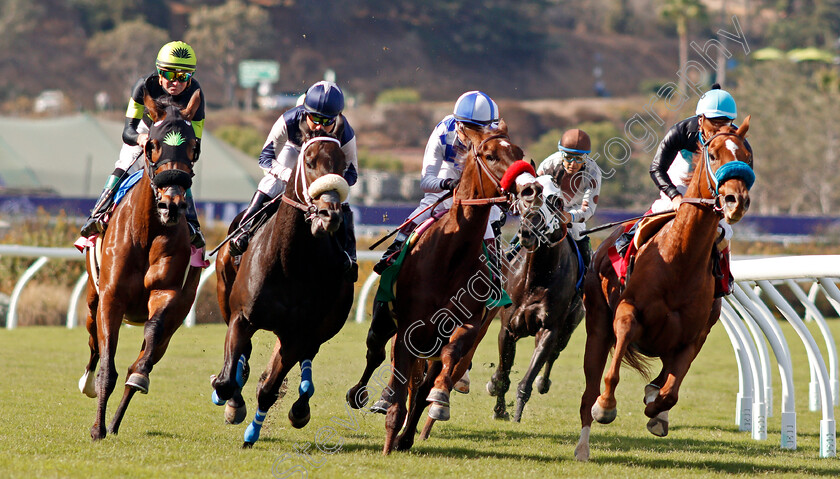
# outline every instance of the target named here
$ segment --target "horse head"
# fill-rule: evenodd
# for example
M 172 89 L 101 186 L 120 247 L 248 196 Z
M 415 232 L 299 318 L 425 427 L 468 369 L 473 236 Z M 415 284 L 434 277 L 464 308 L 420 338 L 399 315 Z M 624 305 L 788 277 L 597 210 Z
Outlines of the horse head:
M 349 185 L 343 177 L 346 166 L 346 158 L 338 139 L 330 134 L 316 131 L 306 140 L 301 149 L 296 171 L 290 181 L 291 188 L 287 188 L 287 197 L 300 199 L 306 206 L 308 213 L 307 220 L 311 226 L 311 233 L 316 237 L 336 232 L 342 223 L 341 205 L 349 193 Z
M 501 194 L 515 194 L 518 207 L 528 210 L 538 210 L 542 202 L 542 188 L 535 178 L 534 167 L 523 160 L 524 154 L 521 148 L 510 141 L 506 123 L 502 119 L 497 127 L 474 128 L 460 123 L 457 131 L 460 141 L 465 145 L 469 152 L 465 161 L 456 199 L 489 198 Z
M 147 171 L 154 193 L 156 206 L 160 223 L 168 227 L 177 224 L 187 208 L 186 191 L 191 187 L 193 174 L 193 164 L 198 158 L 198 141 L 190 122 L 200 106 L 200 91 L 196 90 L 185 108 L 181 109 L 171 101 L 156 101 L 147 94 L 144 99 L 144 105 L 153 123 L 149 132 L 149 138 L 144 149 Z
M 733 224 L 739 221 L 746 213 L 750 205 L 749 191 L 755 180 L 755 176 L 752 168 L 753 162 L 753 156 L 751 151 L 746 145 L 745 137 L 750 125 L 750 116 L 747 116 L 742 125 L 736 129 L 734 126 L 728 125 L 721 128 L 704 143 L 701 153 L 705 172 L 705 179 L 709 196 L 716 197 L 720 209 L 727 223 Z
M 567 226 L 568 216 L 564 209 L 564 202 L 561 194 L 545 196 L 536 209 L 526 210 L 519 208 L 520 218 L 520 224 L 518 234 L 520 243 L 525 250 L 533 251 L 541 245 L 553 245 L 565 238 L 568 231 Z

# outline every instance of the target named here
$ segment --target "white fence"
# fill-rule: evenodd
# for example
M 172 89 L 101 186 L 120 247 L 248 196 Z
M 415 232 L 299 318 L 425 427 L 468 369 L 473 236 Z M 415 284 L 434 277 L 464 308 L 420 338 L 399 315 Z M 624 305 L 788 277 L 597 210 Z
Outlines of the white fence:
M 820 431 L 820 457 L 836 457 L 836 428 L 833 410 L 840 400 L 840 381 L 838 377 L 838 358 L 836 345 L 825 319 L 815 305 L 818 295 L 823 294 L 840 317 L 840 292 L 836 284 L 840 275 L 840 255 L 778 257 L 732 261 L 732 271 L 736 281 L 735 291 L 723 303 L 721 321 L 732 343 L 739 371 L 739 391 L 736 398 L 735 421 L 743 431 L 750 431 L 755 440 L 767 440 L 767 418 L 773 416 L 772 369 L 768 342 L 777 362 L 781 381 L 781 448 L 794 450 L 797 446 L 797 428 L 793 384 L 793 368 L 787 342 L 771 310 L 774 306 L 792 326 L 806 348 L 810 372 L 808 407 L 813 411 L 821 410 Z M 13 329 L 17 324 L 17 307 L 22 290 L 49 259 L 84 260 L 84 256 L 72 248 L 45 248 L 8 245 L 0 245 L 0 255 L 37 258 L 17 282 L 13 291 L 6 320 L 6 328 Z M 74 287 L 67 313 L 67 328 L 78 326 L 77 310 L 80 297 L 87 283 L 87 274 L 83 274 Z M 371 274 L 363 284 L 357 303 L 356 322 L 364 322 L 369 295 L 377 283 L 375 274 Z M 806 312 L 803 319 L 775 288 L 782 284 L 791 290 Z M 825 344 L 828 360 L 827 365 L 814 338 L 805 326 L 804 321 L 815 321 Z M 199 293 L 214 272 L 213 263 L 202 273 L 199 284 Z M 359 252 L 359 261 L 378 260 L 380 252 Z M 195 325 L 195 304 L 184 322 L 187 327 Z M 801 285 L 809 282 L 810 288 L 807 295 Z

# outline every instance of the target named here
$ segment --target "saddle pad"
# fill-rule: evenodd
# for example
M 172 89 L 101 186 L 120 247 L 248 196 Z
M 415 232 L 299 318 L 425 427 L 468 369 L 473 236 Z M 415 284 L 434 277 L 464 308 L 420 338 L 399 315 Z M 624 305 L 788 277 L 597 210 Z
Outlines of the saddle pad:
M 636 248 L 638 250 L 668 222 L 675 218 L 676 214 L 676 211 L 652 217 L 644 218 L 640 221 L 633 241 Z
M 130 175 L 119 187 L 114 196 L 114 207 L 119 204 L 121 200 L 127 193 L 141 178 L 143 175 L 144 171 L 142 169 Z

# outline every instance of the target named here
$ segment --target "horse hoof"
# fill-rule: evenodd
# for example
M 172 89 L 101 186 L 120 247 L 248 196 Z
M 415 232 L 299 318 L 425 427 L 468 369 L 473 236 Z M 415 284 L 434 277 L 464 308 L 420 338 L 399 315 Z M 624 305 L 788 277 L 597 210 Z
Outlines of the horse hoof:
M 551 380 L 543 376 L 538 376 L 535 381 L 534 385 L 537 390 L 540 394 L 545 394 L 549 391 L 551 384 Z
M 226 405 L 224 414 L 225 420 L 229 424 L 237 425 L 241 423 L 245 420 L 247 413 L 247 407 L 244 403 L 242 406 L 238 407 L 232 404 L 228 401 Z
M 601 408 L 597 402 L 592 406 L 591 412 L 593 419 L 602 424 L 608 424 L 614 421 L 617 416 L 617 408 L 615 408 L 608 410 Z
M 307 402 L 302 402 L 299 398 L 290 409 L 288 416 L 292 426 L 298 429 L 302 428 L 307 425 L 310 419 L 310 409 Z
M 574 454 L 577 461 L 584 462 L 588 462 L 590 458 L 590 450 L 588 444 L 583 444 L 579 443 L 576 447 Z
M 462 377 L 457 381 L 453 387 L 453 390 L 463 394 L 468 394 L 470 391 L 470 383 L 469 372 L 468 370 L 464 372 Z
M 85 395 L 91 398 L 96 398 L 97 394 L 95 388 L 95 384 L 94 377 L 89 370 L 85 370 L 85 372 L 79 381 L 79 387 L 81 392 Z
M 493 418 L 497 420 L 508 421 L 510 420 L 510 416 L 508 412 L 504 410 L 498 411 L 494 410 L 494 413 Z
M 253 447 L 254 443 L 244 442 L 243 441 L 242 449 L 250 449 Z
M 125 384 L 128 387 L 130 387 L 144 394 L 148 394 L 149 383 L 149 379 L 147 376 L 137 373 L 132 373 L 127 380 Z
M 426 399 L 427 401 L 436 403 L 440 405 L 447 406 L 449 405 L 449 392 L 443 389 L 433 388 L 430 392 Z
M 367 404 L 368 400 L 368 395 L 367 388 L 358 388 L 354 386 L 353 388 L 349 389 L 346 395 L 346 401 L 351 408 L 356 409 L 361 409 Z
M 448 421 L 450 418 L 450 409 L 448 405 L 442 405 L 437 403 L 433 403 L 430 407 L 428 415 L 430 418 L 439 421 Z
M 382 399 L 380 399 L 375 403 L 371 406 L 370 411 L 376 413 L 382 414 L 386 414 L 391 405 L 391 403 Z
M 668 433 L 668 420 L 663 420 L 659 416 L 652 418 L 648 421 L 647 426 L 648 431 L 652 434 L 658 437 L 666 437 Z

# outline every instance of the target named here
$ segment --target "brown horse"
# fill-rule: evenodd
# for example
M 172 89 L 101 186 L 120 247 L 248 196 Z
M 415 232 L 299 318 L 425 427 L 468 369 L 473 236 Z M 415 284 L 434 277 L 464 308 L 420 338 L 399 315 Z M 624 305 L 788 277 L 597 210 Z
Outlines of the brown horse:
M 460 141 L 467 146 L 469 153 L 464 161 L 462 178 L 454 196 L 452 208 L 426 231 L 407 254 L 395 283 L 396 296 L 393 305 L 396 329 L 393 368 L 389 386 L 393 400 L 386 417 L 386 439 L 382 453 L 389 454 L 393 449 L 406 450 L 412 446 L 418 421 L 429 400 L 433 404 L 429 414 L 435 420 L 446 420 L 449 416 L 449 393 L 455 380 L 468 366 L 466 359 L 478 338 L 485 315 L 486 303 L 499 290 L 494 288 L 482 249 L 483 237 L 493 203 L 508 202 L 499 183 L 508 168 L 523 157 L 522 150 L 510 142 L 505 125 L 502 121 L 497 129 L 458 128 Z M 351 406 L 359 407 L 367 401 L 366 383 L 375 367 L 384 360 L 384 345 L 393 331 L 377 333 L 378 341 L 368 340 L 368 363 L 361 381 L 346 393 Z M 540 184 L 530 181 L 515 185 L 521 201 L 532 202 L 538 199 Z M 406 418 L 407 382 L 420 383 L 423 376 L 422 384 L 411 391 L 411 411 L 404 431 L 397 442 L 396 437 Z M 426 359 L 439 357 L 426 372 Z M 516 177 L 514 167 L 509 176 Z M 376 318 L 378 324 L 389 324 Z
M 116 434 L 126 409 L 135 392 L 148 393 L 150 371 L 164 354 L 171 338 L 187 314 L 194 300 L 202 268 L 190 266 L 190 237 L 184 214 L 187 207 L 185 192 L 191 185 L 194 162 L 197 158 L 197 140 L 189 121 L 197 111 L 200 101 L 199 92 L 195 92 L 184 110 L 170 104 L 156 103 L 147 95 L 143 104 L 153 122 L 145 149 L 145 174 L 117 207 L 103 237 L 97 239 L 95 248 L 87 248 L 87 268 L 89 275 L 87 303 L 89 310 L 87 321 L 91 356 L 79 385 L 84 394 L 98 399 L 96 420 L 91 429 L 91 437 L 96 440 L 106 437 L 105 420 L 106 404 L 116 385 L 117 375 L 114 360 L 121 321 L 144 325 L 144 338 L 139 357 L 129 368 L 124 394 L 109 428 L 112 434 Z M 96 368 L 97 358 L 101 364 L 95 380 L 91 374 Z
M 497 369 L 486 386 L 488 393 L 498 398 L 493 414 L 496 419 L 510 419 L 506 409 L 505 395 L 510 385 L 510 371 L 516 354 L 516 342 L 523 337 L 535 336 L 535 348 L 528 368 L 517 388 L 514 422 L 520 422 L 525 403 L 529 400 L 535 380 L 537 389 L 542 394 L 548 393 L 550 385 L 549 376 L 553 363 L 568 343 L 572 334 L 583 317 L 582 303 L 577 284 L 580 274 L 580 260 L 574 243 L 568 235 L 566 225 L 559 221 L 556 228 L 546 216 L 562 210 L 562 199 L 551 197 L 561 200 L 546 205 L 538 215 L 523 215 L 520 223 L 519 236 L 522 247 L 511 261 L 507 279 L 508 289 L 514 306 L 502 311 L 501 326 L 498 338 L 499 362 Z M 544 375 L 536 377 L 544 365 Z
M 623 229 L 619 228 L 598 249 L 584 283 L 587 336 L 584 361 L 586 385 L 581 401 L 580 413 L 582 428 L 575 455 L 578 460 L 587 461 L 590 455 L 589 436 L 593 418 L 603 424 L 612 422 L 616 416 L 615 389 L 619 381 L 619 372 L 622 361 L 646 375 L 645 357 L 660 357 L 662 368 L 659 376 L 645 388 L 645 413 L 650 419 L 647 427 L 655 436 L 667 435 L 667 412 L 676 404 L 680 385 L 719 315 L 720 301 L 714 298 L 714 279 L 711 261 L 719 221 L 722 217 L 730 224 L 743 218 L 750 204 L 749 189 L 754 179 L 751 151 L 745 146 L 745 136 L 749 127 L 749 115 L 740 127 L 725 126 L 705 142 L 696 158 L 694 172 L 675 218 L 638 251 L 633 269 L 623 290 L 607 254 L 608 249 Z M 615 351 L 604 379 L 605 391 L 599 395 L 600 381 L 611 346 Z
M 310 419 L 309 400 L 314 392 L 310 365 L 321 345 L 338 333 L 345 323 L 353 302 L 353 284 L 343 278 L 345 256 L 337 240 L 342 222 L 341 204 L 350 190 L 342 175 L 346 168 L 346 160 L 338 141 L 331 135 L 309 137 L 303 145 L 296 170 L 292 175 L 276 212 L 258 231 L 238 264 L 230 255 L 228 245 L 223 246 L 216 260 L 218 300 L 228 327 L 225 343 L 225 357 L 221 372 L 213 380 L 214 402 L 220 405 L 232 399 L 226 412 L 227 422 L 238 423 L 245 418 L 245 406 L 241 399 L 241 390 L 247 379 L 252 336 L 260 329 L 275 332 L 277 339 L 271 359 L 260 379 L 257 389 L 258 406 L 254 419 L 245 432 L 243 447 L 249 447 L 258 440 L 262 422 L 268 410 L 277 400 L 286 375 L 296 363 L 300 363 L 302 375 L 298 399 L 289 411 L 289 419 L 294 427 L 303 428 Z M 237 217 L 231 227 L 240 223 Z

